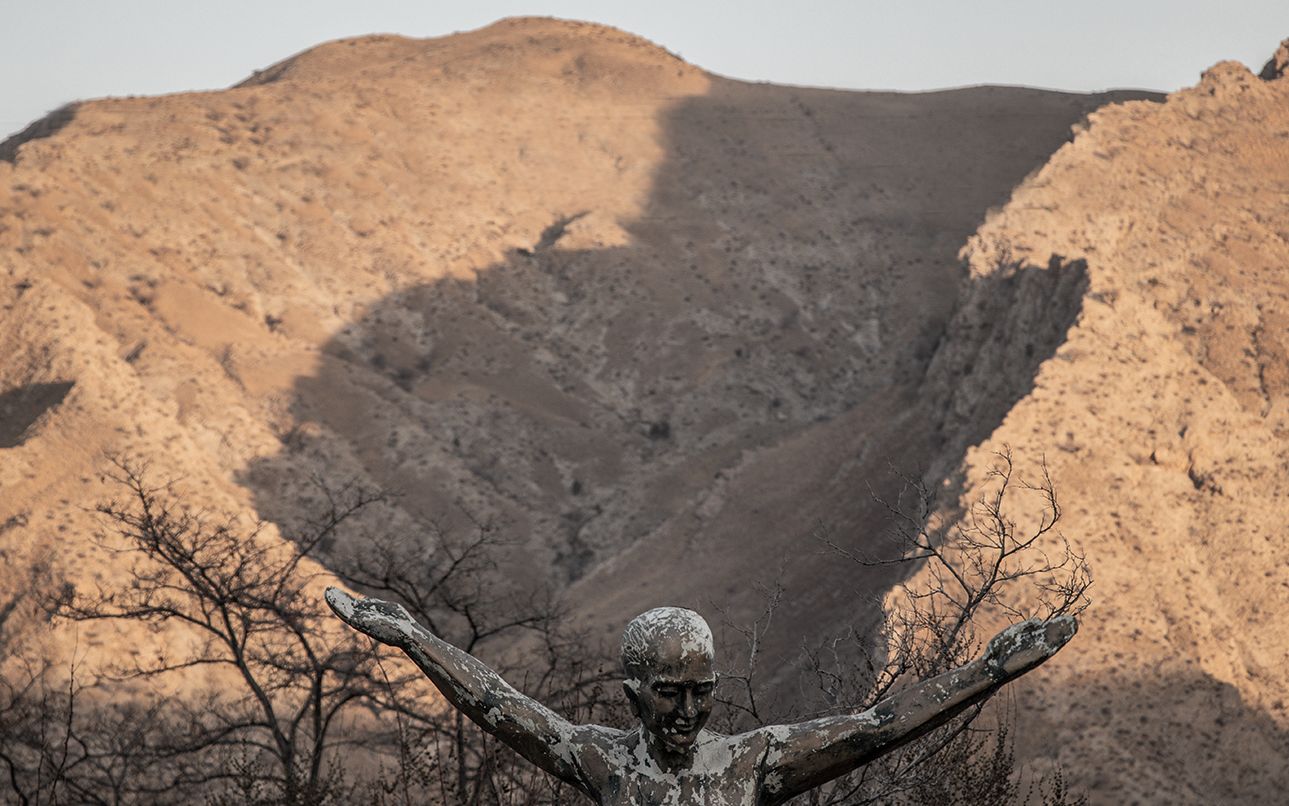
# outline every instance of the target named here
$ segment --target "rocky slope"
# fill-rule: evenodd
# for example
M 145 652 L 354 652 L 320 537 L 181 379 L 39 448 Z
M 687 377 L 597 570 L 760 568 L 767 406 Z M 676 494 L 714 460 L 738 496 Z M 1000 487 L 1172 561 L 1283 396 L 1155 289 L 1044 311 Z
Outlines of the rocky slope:
M 1100 580 L 1088 628 L 1039 683 L 1022 690 L 1035 757 L 1057 757 L 1105 803 L 1126 789 L 1165 802 L 1238 799 L 1274 786 L 1284 648 L 1273 641 L 1285 579 L 1277 561 L 1285 379 L 1278 269 L 1285 261 L 1285 80 L 1261 80 L 1228 64 L 1162 105 L 1143 92 L 1086 96 L 991 86 L 922 94 L 860 93 L 746 84 L 711 76 L 640 39 L 598 26 L 526 18 L 435 41 L 376 36 L 321 45 L 221 92 L 80 103 L 0 146 L 0 537 L 11 569 L 51 554 L 77 584 L 118 579 L 120 570 L 89 541 L 102 451 L 136 453 L 184 480 L 197 500 L 289 526 L 311 509 L 311 477 L 366 480 L 405 492 L 370 528 L 410 529 L 416 518 L 491 518 L 516 542 L 509 568 L 561 588 L 584 622 L 612 626 L 663 600 L 751 614 L 763 598 L 749 583 L 782 573 L 790 596 L 771 644 L 782 658 L 804 637 L 868 618 L 886 578 L 861 578 L 817 552 L 807 535 L 819 519 L 860 547 L 881 527 L 865 485 L 889 486 L 887 463 L 974 494 L 988 449 L 1007 441 L 1026 462 L 1045 451 L 1068 506 L 1067 534 L 1085 546 Z M 77 641 L 111 659 L 122 636 L 84 627 Z M 1069 129 L 1106 103 L 1151 98 L 1099 110 L 1072 144 Z M 1188 720 L 1187 742 L 1167 720 Z
M 1289 320 L 1289 79 L 1284 78 L 1288 42 L 1258 77 L 1238 63 L 1221 63 L 1206 71 L 1198 85 L 1171 95 L 1163 104 L 1133 103 L 1104 108 L 973 235 L 964 253 L 984 295 L 968 301 L 947 331 L 946 344 L 927 378 L 952 397 L 949 427 L 997 383 L 998 369 L 1026 357 L 1019 339 L 996 340 L 987 363 L 956 347 L 999 319 L 990 281 L 1006 282 L 1007 266 L 1046 266 L 1053 255 L 1087 264 L 1087 289 L 1078 319 L 1034 380 L 1034 390 L 1011 407 L 999 428 L 965 457 L 966 498 L 983 483 L 991 452 L 1009 443 L 1031 466 L 1045 453 L 1066 504 L 1064 533 L 1082 544 L 1095 570 L 1094 603 L 1070 653 L 1021 690 L 1017 705 L 1038 753 L 1060 757 L 1098 803 L 1246 803 L 1275 801 L 1286 784 L 1287 722 L 1289 566 L 1284 561 L 1289 465 Z

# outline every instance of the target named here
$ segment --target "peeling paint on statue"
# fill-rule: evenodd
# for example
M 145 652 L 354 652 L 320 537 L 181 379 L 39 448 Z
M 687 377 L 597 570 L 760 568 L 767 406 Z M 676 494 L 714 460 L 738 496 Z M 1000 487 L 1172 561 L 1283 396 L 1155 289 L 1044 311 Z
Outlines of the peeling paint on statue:
M 1072 637 L 1078 626 L 1071 617 L 1026 621 L 1008 628 L 991 641 L 983 657 L 963 667 L 900 691 L 860 714 L 825 717 L 797 724 L 766 727 L 731 737 L 706 730 L 716 680 L 712 634 L 706 622 L 694 611 L 671 607 L 651 609 L 631 621 L 622 635 L 623 689 L 641 721 L 632 731 L 573 724 L 514 689 L 487 666 L 424 629 L 400 606 L 372 599 L 356 599 L 333 587 L 325 597 L 335 613 L 347 623 L 379 641 L 403 649 L 457 709 L 539 767 L 574 786 L 604 806 L 748 806 L 781 803 L 863 765 L 993 693 L 1000 686 L 1050 658 Z

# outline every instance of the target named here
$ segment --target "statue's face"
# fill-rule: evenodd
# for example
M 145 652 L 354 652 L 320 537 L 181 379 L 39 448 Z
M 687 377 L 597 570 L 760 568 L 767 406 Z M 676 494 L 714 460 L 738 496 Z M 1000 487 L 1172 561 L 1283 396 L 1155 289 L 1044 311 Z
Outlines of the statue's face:
M 710 653 L 688 646 L 679 637 L 669 636 L 661 641 L 656 653 L 656 661 L 642 680 L 628 689 L 643 725 L 669 752 L 686 753 L 690 750 L 711 713 L 716 678 Z

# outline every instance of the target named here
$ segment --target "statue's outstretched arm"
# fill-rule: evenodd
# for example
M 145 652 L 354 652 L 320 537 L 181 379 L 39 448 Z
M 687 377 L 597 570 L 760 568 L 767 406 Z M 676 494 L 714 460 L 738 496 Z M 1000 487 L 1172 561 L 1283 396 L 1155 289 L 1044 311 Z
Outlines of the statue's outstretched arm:
M 765 784 L 769 803 L 780 803 L 844 774 L 931 731 L 969 707 L 986 699 L 1004 684 L 1033 669 L 1055 654 L 1077 631 L 1077 623 L 1071 616 L 1063 616 L 1044 621 L 1033 619 L 1011 626 L 992 639 L 982 657 L 964 666 L 906 688 L 859 714 L 826 717 L 798 724 L 766 728 L 770 741 L 764 764 Z
M 401 605 L 370 598 L 356 598 L 336 588 L 328 588 L 325 594 L 326 601 L 333 611 L 350 626 L 383 643 L 402 649 L 436 686 L 448 701 L 474 722 L 544 770 L 594 796 L 583 772 L 576 753 L 582 728 L 574 725 L 541 704 L 517 691 L 493 670 L 469 654 L 440 639 L 413 619 Z

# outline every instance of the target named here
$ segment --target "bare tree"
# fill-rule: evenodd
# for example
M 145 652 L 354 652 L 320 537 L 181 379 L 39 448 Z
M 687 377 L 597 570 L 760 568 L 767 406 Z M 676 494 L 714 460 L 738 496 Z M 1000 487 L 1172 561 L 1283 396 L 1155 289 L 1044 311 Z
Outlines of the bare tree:
M 46 661 L 32 662 L 26 657 L 18 667 L 9 666 L 0 681 L 0 761 L 9 795 L 19 804 L 78 803 L 108 806 L 162 798 L 168 791 L 157 771 L 167 765 L 164 749 L 169 747 L 161 703 L 115 702 L 96 686 L 85 682 L 76 663 L 62 669 Z
M 0 792 L 0 801 L 26 804 L 69 802 L 111 804 L 123 802 L 128 796 L 123 783 L 138 778 L 148 762 L 146 730 L 155 724 L 154 714 L 136 704 L 100 698 L 82 673 L 75 649 L 67 662 L 57 663 L 37 647 L 43 634 L 49 630 L 48 615 L 39 596 L 65 597 L 68 589 L 60 580 L 49 557 L 39 557 L 23 567 L 6 556 L 4 574 L 17 591 L 0 605 Z
M 75 670 L 59 678 L 48 663 L 23 678 L 5 678 L 9 699 L 0 702 L 0 728 L 21 721 L 20 742 L 0 742 L 0 765 L 8 765 L 16 798 L 25 803 L 59 802 L 59 790 L 75 803 L 180 802 L 203 796 L 212 803 L 305 806 L 336 801 L 355 793 L 375 803 L 562 803 L 570 798 L 567 789 L 520 763 L 490 737 L 429 701 L 415 697 L 417 675 L 393 673 L 367 638 L 336 626 L 314 591 L 321 571 L 310 556 L 332 541 L 356 548 L 332 560 L 350 584 L 403 602 L 421 618 L 473 650 L 523 646 L 503 664 L 520 682 L 579 718 L 606 707 L 605 669 L 588 656 L 579 636 L 561 628 L 560 612 L 551 596 L 507 583 L 495 560 L 504 545 L 495 530 L 477 521 L 464 537 L 428 522 L 397 534 L 334 536 L 391 496 L 349 484 L 335 491 L 319 483 L 323 504 L 311 519 L 291 529 L 295 541 L 272 539 L 261 522 L 245 526 L 233 516 L 194 509 L 175 483 L 154 486 L 147 465 L 117 458 L 108 473 L 123 493 L 96 508 L 107 526 L 97 539 L 104 549 L 130 558 L 126 583 L 85 592 L 59 590 L 46 605 L 53 616 L 74 621 L 106 620 L 185 628 L 199 637 L 197 649 L 108 671 L 92 686 L 83 685 Z M 202 670 L 224 670 L 223 682 L 207 690 L 186 690 L 183 696 L 149 699 L 139 684 Z M 366 780 L 334 750 L 359 744 L 371 759 L 388 759 L 382 771 Z
M 173 697 L 170 718 L 177 731 L 166 748 L 157 749 L 171 762 L 163 786 L 191 789 L 238 777 L 218 760 L 231 752 L 250 753 L 250 763 L 263 766 L 260 777 L 276 802 L 300 804 L 324 801 L 330 784 L 325 760 L 329 750 L 345 740 L 333 729 L 348 707 L 368 699 L 378 684 L 375 651 L 369 644 L 323 623 L 321 601 L 312 591 L 316 571 L 306 569 L 308 554 L 348 519 L 380 499 L 379 495 L 352 486 L 329 498 L 324 510 L 295 543 L 269 539 L 261 523 L 244 530 L 233 517 L 217 516 L 182 505 L 182 495 L 171 485 L 150 487 L 146 466 L 115 458 L 111 477 L 125 489 L 126 500 L 105 502 L 97 508 L 110 528 L 99 540 L 107 550 L 132 555 L 128 585 L 73 596 L 56 604 L 56 615 L 76 621 L 109 620 L 184 627 L 195 632 L 201 645 L 191 653 L 116 670 L 117 680 L 139 680 L 210 669 L 229 672 L 233 684 L 203 696 Z
M 1010 450 L 998 453 L 983 494 L 963 512 L 944 512 L 938 494 L 921 480 L 897 474 L 903 484 L 895 501 L 872 494 L 888 513 L 892 525 L 886 541 L 863 553 L 845 547 L 827 527 L 819 527 L 815 535 L 830 553 L 864 568 L 889 567 L 905 579 L 884 600 L 885 619 L 875 631 L 861 624 L 813 649 L 803 650 L 814 682 L 796 717 L 864 710 L 909 682 L 929 678 L 966 663 L 982 650 L 975 628 L 983 615 L 1010 620 L 1082 613 L 1089 603 L 1090 570 L 1083 555 L 1056 530 L 1063 511 L 1045 462 L 1033 483 L 1018 477 Z M 937 730 L 808 795 L 802 801 L 812 804 L 929 804 L 1009 802 L 1024 794 L 1016 772 L 1006 719 L 992 731 L 978 724 L 984 701 Z M 767 589 L 767 609 L 753 624 L 734 626 L 748 649 L 741 668 L 726 676 L 737 684 L 724 694 L 746 724 L 765 724 L 753 682 L 759 646 L 771 622 L 781 589 L 777 584 Z M 1039 515 L 1028 527 L 1019 525 L 1014 514 L 1016 494 L 1033 496 Z M 1058 777 L 1042 796 L 1054 806 L 1076 802 Z

